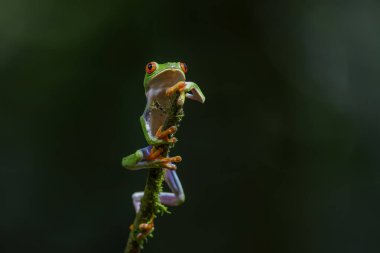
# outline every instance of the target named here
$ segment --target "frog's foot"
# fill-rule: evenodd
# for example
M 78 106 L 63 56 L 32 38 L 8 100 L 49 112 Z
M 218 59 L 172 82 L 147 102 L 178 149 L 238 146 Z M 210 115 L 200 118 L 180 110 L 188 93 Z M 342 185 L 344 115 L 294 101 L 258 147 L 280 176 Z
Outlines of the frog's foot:
M 139 226 L 139 233 L 137 234 L 137 238 L 138 240 L 142 240 L 146 238 L 147 236 L 153 232 L 154 229 L 153 216 L 150 221 L 146 223 L 141 223 Z
M 160 156 L 163 151 L 163 149 L 161 148 L 157 148 L 153 146 L 150 151 L 148 155 L 145 159 L 149 161 L 155 160 L 156 159 Z
M 169 96 L 173 95 L 175 92 L 180 91 L 178 92 L 183 92 L 185 89 L 186 85 L 184 81 L 181 81 L 172 86 L 166 89 L 166 95 Z
M 158 159 L 153 160 L 152 163 L 156 164 L 157 167 L 161 167 L 164 168 L 171 170 L 176 170 L 177 168 L 178 167 L 174 164 L 172 163 L 177 163 L 182 161 L 182 160 L 181 156 L 168 157 L 164 157 L 160 156 L 162 157 L 158 157 Z
M 166 157 L 159 160 L 164 163 L 175 162 L 177 163 L 182 161 L 182 160 L 181 156 L 176 156 L 172 157 Z
M 174 143 L 178 141 L 177 138 L 174 137 L 170 138 L 169 137 L 170 134 L 174 134 L 177 130 L 177 128 L 176 126 L 172 126 L 167 129 L 163 131 L 162 130 L 162 126 L 160 126 L 155 135 L 156 137 L 165 141 L 169 143 Z
M 176 156 L 172 157 L 166 157 L 161 159 L 160 162 L 162 163 L 163 167 L 168 169 L 171 170 L 176 170 L 177 168 L 177 167 L 173 162 L 177 163 L 182 161 L 182 157 L 180 156 Z
M 172 163 L 177 163 L 182 161 L 182 160 L 181 156 L 167 157 L 160 156 L 162 155 L 163 149 L 161 148 L 152 147 L 149 154 L 148 155 L 145 159 L 146 160 L 150 163 L 156 165 L 153 167 L 161 167 L 166 168 L 170 170 L 174 170 L 178 167 Z

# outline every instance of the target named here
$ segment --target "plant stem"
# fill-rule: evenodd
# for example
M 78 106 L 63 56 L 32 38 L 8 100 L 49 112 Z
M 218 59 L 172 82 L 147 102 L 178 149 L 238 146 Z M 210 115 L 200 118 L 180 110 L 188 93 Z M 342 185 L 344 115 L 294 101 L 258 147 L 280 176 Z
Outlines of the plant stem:
M 131 229 L 126 247 L 124 253 L 139 253 L 143 246 L 145 239 L 140 239 L 136 237 L 140 233 L 139 229 L 139 225 L 143 223 L 149 223 L 159 214 L 167 213 L 166 207 L 160 203 L 159 195 L 162 190 L 162 184 L 164 180 L 165 170 L 161 168 L 157 169 L 149 169 L 148 175 L 144 191 L 144 195 L 141 201 L 140 209 L 135 218 L 132 229 Z M 173 94 L 170 100 L 171 104 L 166 121 L 165 122 L 162 129 L 163 131 L 171 126 L 175 126 L 179 127 L 179 123 L 184 115 L 183 110 L 183 104 L 185 100 L 184 94 L 177 93 Z M 172 145 L 160 145 L 163 149 L 162 155 L 165 157 L 169 155 L 170 149 L 174 147 L 173 143 Z

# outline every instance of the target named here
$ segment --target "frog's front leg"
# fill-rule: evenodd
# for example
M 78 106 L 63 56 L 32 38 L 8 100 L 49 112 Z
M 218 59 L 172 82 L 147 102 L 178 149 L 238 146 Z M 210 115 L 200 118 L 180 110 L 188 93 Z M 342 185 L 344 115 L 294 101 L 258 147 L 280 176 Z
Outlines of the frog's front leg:
M 180 81 L 171 87 L 166 90 L 166 94 L 167 96 L 171 96 L 173 94 L 177 91 L 186 93 L 186 98 L 188 98 L 203 103 L 205 102 L 205 97 L 197 84 L 193 82 L 188 82 Z
M 177 142 L 177 139 L 174 137 L 170 138 L 166 138 L 171 134 L 173 134 L 177 131 L 177 127 L 173 126 L 170 127 L 164 131 L 162 131 L 162 127 L 159 128 L 155 135 L 152 135 L 151 130 L 149 127 L 145 118 L 143 114 L 140 118 L 140 121 L 143 133 L 145 138 L 149 145 L 158 146 L 158 145 L 169 144 Z
M 177 171 L 171 170 L 167 170 L 165 176 L 165 180 L 172 192 L 173 193 L 162 192 L 160 195 L 160 199 L 162 204 L 169 206 L 177 206 L 183 204 L 185 201 L 185 195 L 180 181 L 176 172 Z

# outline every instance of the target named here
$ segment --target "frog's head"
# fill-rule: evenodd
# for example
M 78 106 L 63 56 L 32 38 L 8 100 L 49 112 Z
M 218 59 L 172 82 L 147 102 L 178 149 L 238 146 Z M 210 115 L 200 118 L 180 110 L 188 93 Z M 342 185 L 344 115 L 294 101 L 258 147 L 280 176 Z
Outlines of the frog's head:
M 175 84 L 180 81 L 185 81 L 186 79 L 185 73 L 187 72 L 187 66 L 185 63 L 177 62 L 171 62 L 160 64 L 153 62 L 149 62 L 146 66 L 146 72 L 144 80 L 144 88 L 146 93 L 150 88 L 164 88 L 169 87 Z

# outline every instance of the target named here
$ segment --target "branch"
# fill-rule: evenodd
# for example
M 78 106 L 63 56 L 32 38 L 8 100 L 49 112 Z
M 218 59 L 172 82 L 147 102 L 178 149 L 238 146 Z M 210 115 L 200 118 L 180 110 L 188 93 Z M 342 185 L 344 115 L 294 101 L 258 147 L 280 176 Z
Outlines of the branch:
M 158 214 L 164 214 L 168 209 L 160 203 L 159 195 L 162 190 L 162 184 L 164 180 L 165 171 L 162 168 L 156 169 L 151 168 L 149 171 L 144 191 L 144 195 L 141 201 L 140 211 L 136 215 L 132 228 L 130 232 L 126 248 L 124 253 L 139 253 L 143 246 L 145 239 L 137 236 L 142 232 L 139 229 L 139 225 L 143 223 L 151 223 Z M 183 104 L 185 100 L 185 94 L 177 92 L 170 98 L 171 104 L 167 118 L 162 129 L 165 130 L 171 126 L 175 126 L 179 127 L 179 123 L 184 115 L 183 108 Z M 170 145 L 160 145 L 163 149 L 163 156 L 168 156 L 171 148 L 173 148 L 174 144 Z

